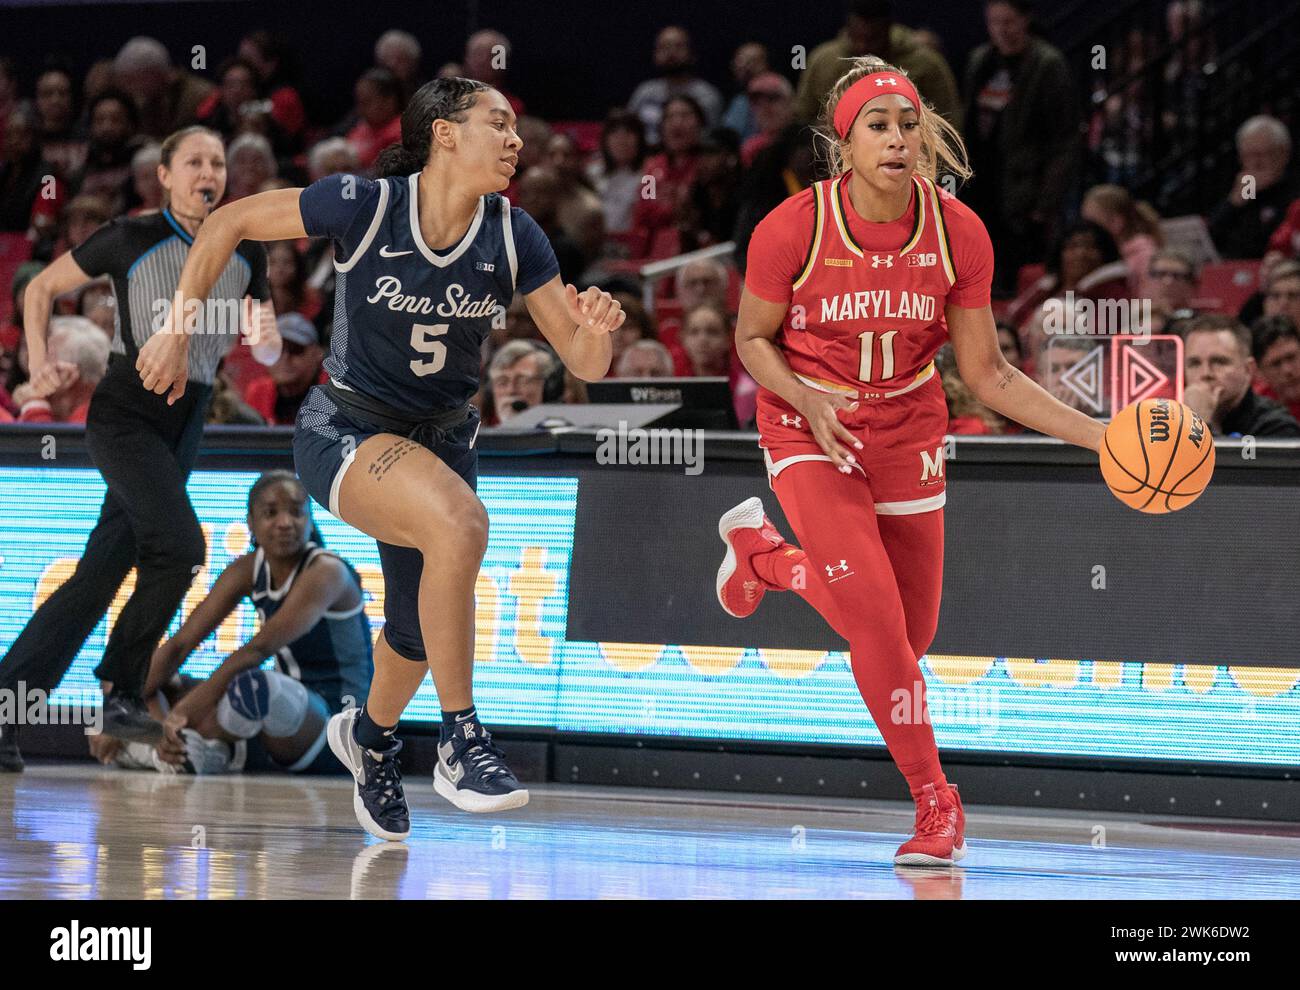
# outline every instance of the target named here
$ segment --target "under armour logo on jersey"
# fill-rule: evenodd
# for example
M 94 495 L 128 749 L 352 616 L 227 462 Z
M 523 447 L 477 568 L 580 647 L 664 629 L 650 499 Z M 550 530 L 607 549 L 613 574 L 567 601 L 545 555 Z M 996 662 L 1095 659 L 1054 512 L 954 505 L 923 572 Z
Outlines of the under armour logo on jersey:
M 894 77 L 890 76 L 890 77 L 879 78 L 875 80 L 875 85 L 878 87 L 882 87 L 885 85 L 897 86 L 899 81 Z
M 412 254 L 413 250 L 399 251 L 392 251 L 388 245 L 384 245 L 380 248 L 379 255 L 383 258 L 394 258 Z
M 891 256 L 872 255 L 872 267 L 877 268 L 881 267 L 892 268 L 895 260 Z
M 828 577 L 833 577 L 838 572 L 843 573 L 847 573 L 848 569 L 847 563 L 845 559 L 841 559 L 839 564 L 829 564 L 824 566 L 827 573 Z
M 796 415 L 792 417 L 782 413 L 781 418 L 781 423 L 785 426 L 791 426 L 797 429 L 802 429 L 802 418 Z

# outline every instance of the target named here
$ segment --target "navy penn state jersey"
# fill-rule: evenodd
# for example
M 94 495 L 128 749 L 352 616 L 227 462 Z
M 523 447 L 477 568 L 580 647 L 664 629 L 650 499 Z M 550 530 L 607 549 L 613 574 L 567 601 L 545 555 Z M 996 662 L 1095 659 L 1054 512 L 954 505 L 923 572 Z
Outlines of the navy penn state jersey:
M 299 681 L 324 699 L 332 711 L 341 710 L 343 701 L 350 696 L 358 707 L 365 701 L 373 672 L 373 660 L 370 622 L 364 611 L 364 598 L 359 577 L 348 562 L 340 557 L 362 597 L 354 608 L 337 612 L 329 611 L 305 634 L 278 650 L 275 658 L 277 670 Z M 314 558 L 322 554 L 336 555 L 309 541 L 305 555 L 279 588 L 273 586 L 270 567 L 260 546 L 255 552 L 253 585 L 250 597 L 263 625 L 280 608 L 296 578 Z
M 484 339 L 517 290 L 527 295 L 559 274 L 552 246 L 536 222 L 498 193 L 482 196 L 468 230 L 457 244 L 440 253 L 427 246 L 419 230 L 418 174 L 375 180 L 349 175 L 331 175 L 302 190 L 299 209 L 308 235 L 331 237 L 335 243 L 335 306 L 330 352 L 323 366 L 335 384 L 377 399 L 406 414 L 426 417 L 433 408 L 462 406 L 478 391 Z

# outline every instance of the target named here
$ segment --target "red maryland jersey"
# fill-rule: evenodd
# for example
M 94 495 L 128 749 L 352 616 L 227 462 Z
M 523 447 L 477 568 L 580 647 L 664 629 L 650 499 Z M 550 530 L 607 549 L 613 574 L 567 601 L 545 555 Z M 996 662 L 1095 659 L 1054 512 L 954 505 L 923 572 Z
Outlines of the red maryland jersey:
M 777 341 L 793 371 L 809 386 L 852 392 L 862 397 L 897 395 L 921 385 L 934 374 L 933 356 L 947 338 L 945 305 L 978 308 L 989 304 L 994 254 L 984 225 L 972 211 L 928 179 L 913 175 L 913 192 L 908 210 L 896 222 L 874 223 L 861 219 L 853 208 L 847 189 L 850 171 L 788 198 L 758 224 L 749 248 L 746 287 L 767 301 L 789 304 Z

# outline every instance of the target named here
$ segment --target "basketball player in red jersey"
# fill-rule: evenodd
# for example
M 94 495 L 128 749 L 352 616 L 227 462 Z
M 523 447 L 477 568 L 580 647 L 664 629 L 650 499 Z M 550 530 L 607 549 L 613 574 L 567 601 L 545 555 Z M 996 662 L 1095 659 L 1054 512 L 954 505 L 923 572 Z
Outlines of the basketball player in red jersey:
M 855 681 L 916 804 L 915 835 L 897 850 L 896 864 L 948 865 L 965 855 L 964 814 L 956 787 L 948 784 L 939 760 L 918 663 L 935 634 L 942 586 L 945 398 L 933 358 L 950 338 L 961 377 L 978 399 L 1010 420 L 1096 451 L 1104 426 L 1061 403 L 1002 359 L 989 303 L 993 264 L 992 246 L 980 218 L 935 183 L 937 171 L 969 178 L 961 137 L 917 95 L 906 75 L 876 57 L 860 58 L 832 89 L 824 115 L 832 177 L 786 200 L 758 224 L 751 243 L 736 335 L 739 356 L 760 388 L 757 421 L 770 483 L 800 543 L 786 543 L 753 497 L 725 514 L 718 526 L 728 550 L 717 580 L 719 601 L 735 617 L 750 615 L 768 590 L 797 590 L 848 642 Z M 902 723 L 890 717 L 895 710 L 910 713 Z

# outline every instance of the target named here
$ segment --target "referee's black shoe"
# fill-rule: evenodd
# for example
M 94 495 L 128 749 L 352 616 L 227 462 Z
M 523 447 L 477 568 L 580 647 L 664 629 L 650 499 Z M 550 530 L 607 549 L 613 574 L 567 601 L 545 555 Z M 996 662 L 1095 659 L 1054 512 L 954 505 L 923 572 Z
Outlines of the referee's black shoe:
M 126 741 L 155 744 L 163 737 L 162 725 L 150 716 L 146 707 L 139 697 L 113 691 L 104 700 L 102 733 Z
M 17 745 L 16 734 L 16 727 L 0 724 L 0 772 L 18 773 L 24 771 L 24 762 Z

